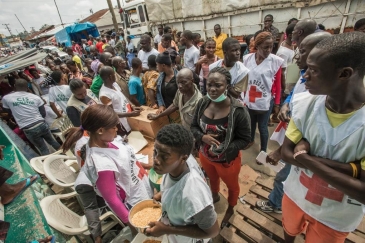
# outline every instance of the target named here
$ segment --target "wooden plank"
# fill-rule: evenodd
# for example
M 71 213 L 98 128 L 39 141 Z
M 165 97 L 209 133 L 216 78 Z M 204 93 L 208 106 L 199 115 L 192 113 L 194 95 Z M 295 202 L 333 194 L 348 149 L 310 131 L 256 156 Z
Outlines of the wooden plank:
M 351 241 L 351 242 L 358 243 L 365 243 L 365 239 L 353 233 L 349 233 L 349 236 L 348 234 L 347 239 Z
M 260 196 L 266 199 L 268 199 L 268 197 L 270 193 L 268 191 L 261 189 L 263 188 L 257 185 L 255 185 L 251 187 L 250 190 L 251 192 Z
M 244 195 L 248 193 L 251 187 L 252 186 L 256 184 L 255 181 L 258 177 L 260 175 L 247 165 L 243 165 L 240 170 L 239 177 L 239 182 L 240 190 L 239 197 Z M 227 200 L 228 198 L 228 189 L 225 183 L 221 180 L 220 183 L 220 192 Z
M 260 225 L 261 227 L 270 232 L 279 238 L 283 240 L 284 240 L 284 235 L 283 228 L 277 224 L 265 217 L 249 208 L 244 208 L 244 207 L 240 205 L 236 208 L 238 212 L 254 222 Z M 304 243 L 304 239 L 301 237 L 296 237 L 295 243 Z
M 236 243 L 240 242 L 245 243 L 249 243 L 243 239 L 234 232 L 232 232 L 229 228 L 225 227 L 220 231 L 220 235 L 227 241 L 231 243 Z
M 261 243 L 274 243 L 276 242 L 261 232 L 250 224 L 245 221 L 244 220 L 243 218 L 236 214 L 235 214 L 230 218 L 229 222 L 235 227 L 246 235 L 252 239 L 256 242 Z
M 357 228 L 357 230 L 365 234 L 365 218 L 363 218 L 361 222 Z
M 270 178 L 264 179 L 262 177 L 258 177 L 256 180 L 256 183 L 271 190 L 272 190 L 274 186 L 273 187 L 274 180 Z
M 254 194 L 252 194 L 249 193 L 244 196 L 244 201 L 252 207 L 257 209 L 257 211 L 260 211 L 259 213 L 271 219 L 272 220 L 271 218 L 275 218 L 276 220 L 281 221 L 282 219 L 282 214 L 272 213 L 266 213 L 259 210 L 260 209 L 256 208 L 256 202 L 262 199 L 258 199 Z

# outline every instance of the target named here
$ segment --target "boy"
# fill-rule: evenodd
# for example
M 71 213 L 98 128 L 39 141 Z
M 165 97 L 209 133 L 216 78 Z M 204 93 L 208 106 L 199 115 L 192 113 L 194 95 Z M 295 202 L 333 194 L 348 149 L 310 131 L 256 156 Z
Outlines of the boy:
M 149 70 L 145 72 L 145 73 L 142 78 L 142 80 L 144 91 L 146 96 L 147 106 L 157 109 L 158 107 L 156 99 L 156 93 L 157 81 L 159 74 L 157 70 L 156 57 L 155 55 L 150 55 L 148 58 L 148 64 Z
M 132 74 L 130 77 L 128 85 L 130 94 L 130 98 L 131 102 L 137 106 L 145 105 L 146 103 L 145 97 L 143 89 L 142 82 L 140 76 L 142 72 L 142 63 L 140 59 L 136 58 L 135 57 L 132 61 L 132 65 L 133 71 L 132 69 Z
M 284 195 L 282 203 L 283 215 L 283 225 L 285 232 L 285 239 L 287 243 L 294 242 L 296 236 L 307 226 L 306 242 L 323 243 L 327 242 L 336 243 L 344 242 L 349 232 L 354 231 L 363 218 L 363 205 L 365 201 L 365 149 L 365 125 L 365 88 L 363 84 L 363 79 L 365 72 L 365 34 L 357 32 L 352 32 L 333 36 L 320 41 L 310 53 L 307 59 L 308 68 L 303 77 L 307 80 L 305 85 L 309 93 L 298 94 L 294 97 L 292 117 L 288 126 L 281 153 L 284 160 L 293 165 L 284 186 Z
M 50 106 L 54 112 L 57 116 L 57 118 L 61 117 L 62 115 L 58 109 L 57 110 L 56 104 L 60 107 L 65 114 L 66 114 L 67 104 L 68 101 L 72 94 L 72 93 L 69 87 L 66 83 L 64 79 L 62 78 L 63 74 L 60 70 L 55 70 L 50 76 L 57 86 L 54 86 L 49 89 L 49 96 Z
M 217 216 L 214 210 L 213 201 L 210 190 L 205 180 L 202 172 L 194 157 L 190 154 L 193 147 L 193 138 L 190 132 L 180 125 L 176 124 L 170 124 L 162 128 L 157 135 L 155 143 L 154 154 L 154 170 L 159 174 L 164 174 L 161 185 L 161 192 L 154 196 L 155 200 L 160 200 L 162 204 L 163 216 L 160 222 L 150 222 L 150 227 L 145 230 L 145 235 L 157 237 L 166 234 L 170 243 L 186 243 L 209 242 L 210 238 L 215 237 L 219 232 L 219 228 L 217 220 Z

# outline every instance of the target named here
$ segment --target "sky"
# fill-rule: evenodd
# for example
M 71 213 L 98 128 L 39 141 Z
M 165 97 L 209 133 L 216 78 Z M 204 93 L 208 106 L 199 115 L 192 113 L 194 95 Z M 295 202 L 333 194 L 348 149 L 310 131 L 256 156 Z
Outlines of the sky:
M 0 0 L 0 33 L 9 36 L 9 32 L 3 24 L 9 24 L 12 34 L 16 35 L 24 30 L 14 14 L 16 14 L 28 32 L 30 32 L 32 26 L 37 31 L 45 24 L 52 25 L 61 24 L 61 22 L 55 5 L 54 0 Z M 56 0 L 61 16 L 63 23 L 74 23 L 77 19 L 81 20 L 91 15 L 90 10 L 91 8 L 94 13 L 101 9 L 105 9 L 108 8 L 107 0 Z M 113 6 L 117 6 L 117 0 L 112 0 Z M 120 1 L 122 5 L 123 0 Z

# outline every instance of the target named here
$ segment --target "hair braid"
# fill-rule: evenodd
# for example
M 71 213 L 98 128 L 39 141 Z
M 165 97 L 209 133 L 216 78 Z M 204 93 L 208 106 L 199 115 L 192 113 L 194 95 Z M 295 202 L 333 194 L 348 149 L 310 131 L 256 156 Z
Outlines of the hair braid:
M 224 75 L 227 83 L 227 84 L 231 84 L 231 78 L 232 78 L 230 73 L 226 68 L 222 67 L 217 67 L 213 68 L 209 73 L 208 76 L 213 73 L 219 73 L 223 75 L 223 77 Z

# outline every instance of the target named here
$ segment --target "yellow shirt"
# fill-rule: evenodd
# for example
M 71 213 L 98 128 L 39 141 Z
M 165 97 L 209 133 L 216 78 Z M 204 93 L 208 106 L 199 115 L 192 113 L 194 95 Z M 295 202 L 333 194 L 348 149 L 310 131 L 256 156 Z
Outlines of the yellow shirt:
M 340 114 L 334 113 L 329 110 L 326 107 L 326 113 L 329 121 L 332 127 L 334 128 L 340 125 L 352 116 L 356 111 L 350 113 L 344 114 Z M 302 134 L 293 121 L 293 119 L 291 119 L 287 128 L 286 133 L 286 137 L 291 140 L 294 144 L 296 144 L 303 138 Z M 365 169 L 365 159 L 364 157 L 361 161 L 361 166 L 364 171 Z
M 221 33 L 218 37 L 214 36 L 213 39 L 215 40 L 216 44 L 216 48 L 215 55 L 217 55 L 220 59 L 224 59 L 224 56 L 222 46 L 223 41 L 228 37 L 227 34 L 223 33 Z
M 83 70 L 83 66 L 80 58 L 78 55 L 74 55 L 72 58 L 73 61 L 77 64 L 79 64 L 77 66 L 79 67 L 80 65 L 81 69 L 80 71 Z

